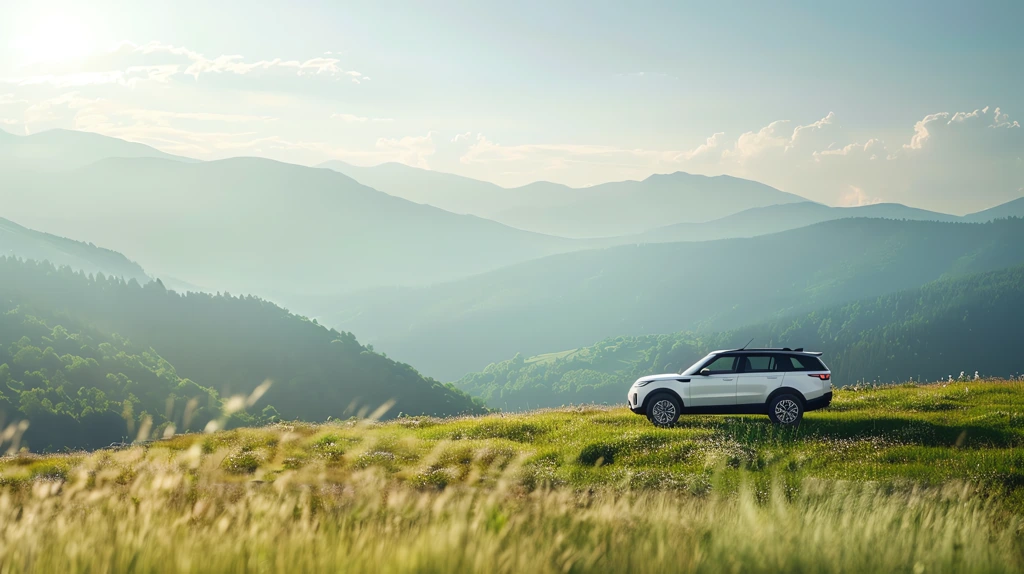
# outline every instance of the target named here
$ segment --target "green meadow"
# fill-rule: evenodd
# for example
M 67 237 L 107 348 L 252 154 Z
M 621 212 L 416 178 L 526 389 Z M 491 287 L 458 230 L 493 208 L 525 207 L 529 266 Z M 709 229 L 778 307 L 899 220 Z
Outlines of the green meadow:
M 1012 572 L 1024 567 L 1024 381 L 959 381 L 934 384 L 841 389 L 829 410 L 809 413 L 798 429 L 778 429 L 760 416 L 685 416 L 675 428 L 659 429 L 624 408 L 585 407 L 448 419 L 405 417 L 383 423 L 364 418 L 313 425 L 296 423 L 175 436 L 92 452 L 38 455 L 15 451 L 0 460 L 0 571 L 13 572 L 181 571 L 186 572 L 362 571 L 591 572 L 625 569 L 638 572 L 828 571 L 841 572 Z M 4 438 L 16 443 L 18 429 L 11 429 Z

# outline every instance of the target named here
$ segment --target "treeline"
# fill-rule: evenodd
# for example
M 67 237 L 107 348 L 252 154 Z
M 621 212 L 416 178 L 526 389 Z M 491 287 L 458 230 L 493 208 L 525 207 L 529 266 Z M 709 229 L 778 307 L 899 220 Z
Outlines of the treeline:
M 751 339 L 756 347 L 802 347 L 822 351 L 838 385 L 915 380 L 933 381 L 976 371 L 987 376 L 1009 377 L 1024 372 L 1024 358 L 1020 352 L 1024 329 L 1024 265 L 1006 269 L 937 281 L 921 287 L 731 331 L 706 334 L 683 332 L 671 334 L 612 338 L 572 352 L 527 358 L 518 356 L 462 378 L 455 385 L 497 408 L 518 409 L 586 402 L 613 403 L 623 402 L 626 386 L 641 375 L 680 371 L 711 350 L 740 347 Z
M 424 378 L 411 366 L 393 361 L 360 344 L 351 333 L 334 331 L 256 297 L 196 293 L 180 294 L 166 289 L 159 281 L 147 283 L 76 272 L 67 267 L 0 257 L 0 304 L 3 311 L 0 362 L 5 419 L 29 418 L 33 449 L 89 446 L 121 439 L 148 414 L 157 425 L 175 424 L 179 428 L 199 428 L 220 412 L 221 400 L 236 395 L 248 395 L 268 379 L 271 386 L 248 415 L 236 415 L 236 424 L 257 424 L 275 419 L 319 421 L 367 412 L 393 400 L 387 418 L 401 413 L 446 415 L 482 411 L 482 407 L 452 385 Z M 186 422 L 185 409 L 194 398 L 196 402 Z M 40 435 L 46 427 L 56 429 L 47 436 Z

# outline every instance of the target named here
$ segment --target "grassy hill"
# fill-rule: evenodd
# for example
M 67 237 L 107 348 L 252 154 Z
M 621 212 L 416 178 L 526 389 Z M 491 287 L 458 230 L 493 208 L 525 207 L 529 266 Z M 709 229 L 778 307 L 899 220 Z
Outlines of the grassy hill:
M 986 271 L 1024 263 L 1024 220 L 1016 219 L 983 224 L 896 221 L 877 219 L 842 219 L 762 237 L 702 242 L 633 245 L 558 255 L 505 268 L 455 282 L 419 289 L 380 291 L 342 301 L 331 312 L 313 313 L 327 323 L 356 332 L 379 348 L 439 378 L 452 380 L 521 352 L 524 356 L 587 345 L 606 337 L 674 332 L 695 329 L 719 331 L 918 286 L 941 278 Z
M 698 334 L 691 332 L 609 338 L 591 346 L 529 358 L 517 357 L 491 365 L 458 381 L 457 386 L 501 409 L 522 409 L 578 403 L 620 403 L 627 385 L 642 375 L 681 371 L 711 350 L 740 347 L 753 339 L 754 346 L 801 347 L 824 352 L 824 359 L 832 371 L 834 384 L 841 386 L 869 381 L 938 380 L 980 370 L 984 375 L 1010 377 L 1024 372 L 1019 356 L 1017 326 L 1024 321 L 1024 266 L 935 282 L 919 288 L 817 310 L 807 314 L 725 332 Z
M 50 262 L 57 266 L 66 266 L 92 274 L 99 273 L 145 282 L 148 278 L 142 268 L 119 253 L 93 245 L 28 229 L 8 220 L 0 218 L 0 256 L 12 257 Z
M 677 428 L 658 429 L 622 408 L 587 408 L 458 419 L 409 418 L 384 424 L 353 421 L 323 425 L 294 424 L 174 438 L 114 451 L 0 458 L 0 488 L 7 503 L 0 508 L 8 544 L 0 547 L 0 568 L 15 571 L 205 570 L 236 573 L 255 569 L 280 571 L 639 572 L 1017 572 L 1024 566 L 1021 513 L 1024 509 L 1024 424 L 1024 385 L 1005 381 L 959 381 L 951 384 L 840 390 L 830 411 L 809 413 L 799 429 L 777 430 L 762 417 L 685 417 Z
M 45 173 L 0 169 L 0 200 L 6 215 L 24 225 L 105 245 L 137 261 L 156 276 L 166 275 L 207 289 L 262 294 L 324 294 L 382 285 L 420 285 L 451 279 L 574 248 L 572 241 L 525 232 L 473 216 L 457 215 L 380 193 L 336 172 L 252 158 L 195 163 L 137 158 L 105 160 L 71 172 Z
M 147 415 L 159 430 L 172 425 L 179 429 L 202 428 L 211 418 L 202 419 L 192 408 L 219 408 L 220 401 L 239 395 L 252 397 L 255 417 L 236 417 L 232 424 L 254 424 L 279 417 L 315 421 L 373 411 L 388 404 L 381 414 L 387 418 L 403 413 L 448 415 L 483 411 L 465 393 L 424 377 L 408 365 L 395 362 L 360 344 L 352 334 L 330 330 L 258 298 L 198 293 L 178 294 L 153 281 L 141 286 L 137 281 L 88 275 L 48 264 L 0 258 L 0 418 L 6 421 L 22 419 L 40 423 L 30 444 L 34 449 L 93 446 L 131 437 Z M 186 406 L 195 397 L 202 404 Z
M 521 229 L 563 237 L 592 238 L 637 234 L 654 228 L 677 223 L 709 221 L 749 208 L 804 201 L 801 197 L 786 193 L 761 183 L 728 176 L 709 177 L 681 172 L 653 175 L 641 181 L 610 182 L 585 188 L 574 188 L 549 182 L 538 182 L 517 188 L 505 189 L 489 182 L 392 163 L 371 167 L 360 167 L 334 161 L 320 165 L 338 171 L 368 186 L 411 201 L 433 205 L 452 212 L 478 215 Z

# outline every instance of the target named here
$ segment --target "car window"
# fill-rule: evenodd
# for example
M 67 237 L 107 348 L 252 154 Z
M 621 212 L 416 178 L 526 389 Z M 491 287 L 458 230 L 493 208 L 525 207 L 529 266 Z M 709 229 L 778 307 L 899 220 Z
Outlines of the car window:
M 743 359 L 743 365 L 742 372 L 768 372 L 776 370 L 775 359 L 773 355 L 746 355 Z
M 796 369 L 792 360 L 792 356 L 788 355 L 776 355 L 775 358 L 776 366 L 776 370 L 785 372 L 797 370 Z
M 708 363 L 703 367 L 710 370 L 712 374 L 717 374 L 732 373 L 736 372 L 738 365 L 737 356 L 720 356 Z
M 820 360 L 813 356 L 797 355 L 793 355 L 791 358 L 793 362 L 794 370 L 801 371 L 822 371 L 826 370 Z
M 710 353 L 692 365 L 687 369 L 680 374 L 684 375 L 695 375 L 699 373 L 699 372 L 707 362 L 715 356 L 715 353 Z

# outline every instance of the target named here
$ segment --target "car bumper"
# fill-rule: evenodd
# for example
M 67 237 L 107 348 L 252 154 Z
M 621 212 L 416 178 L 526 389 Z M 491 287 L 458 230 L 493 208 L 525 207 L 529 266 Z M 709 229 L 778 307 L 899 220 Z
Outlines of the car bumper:
M 817 398 L 808 400 L 805 405 L 805 411 L 810 411 L 823 409 L 828 407 L 832 401 L 833 395 L 833 391 L 829 391 Z
M 635 388 L 631 388 L 627 396 L 627 407 L 635 414 L 646 414 L 642 402 L 639 392 Z

